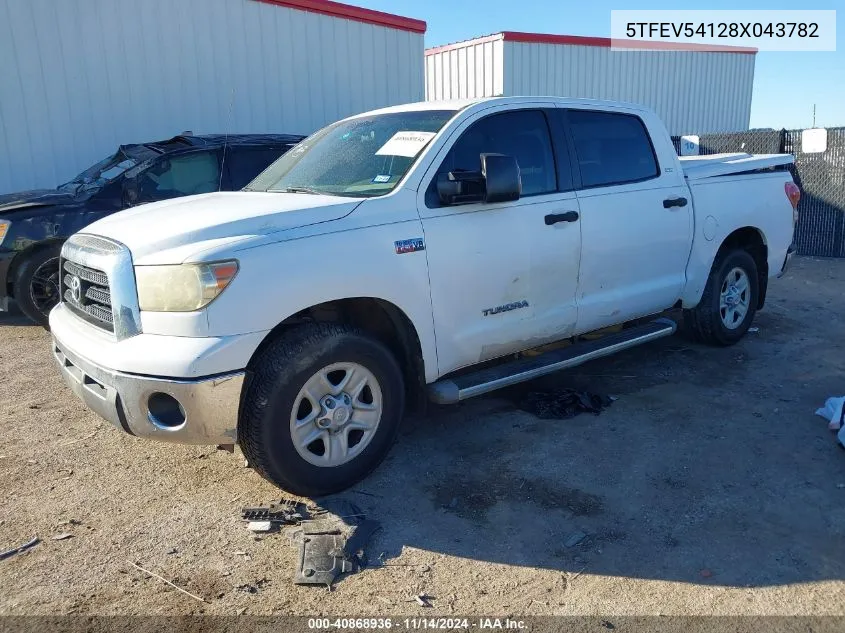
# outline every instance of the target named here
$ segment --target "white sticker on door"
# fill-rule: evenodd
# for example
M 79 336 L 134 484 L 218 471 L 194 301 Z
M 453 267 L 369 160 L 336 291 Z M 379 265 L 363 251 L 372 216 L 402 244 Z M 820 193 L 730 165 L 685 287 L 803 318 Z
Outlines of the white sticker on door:
M 394 136 L 389 139 L 383 146 L 376 151 L 376 155 L 400 156 L 412 158 L 435 136 L 435 132 L 409 131 L 398 131 Z

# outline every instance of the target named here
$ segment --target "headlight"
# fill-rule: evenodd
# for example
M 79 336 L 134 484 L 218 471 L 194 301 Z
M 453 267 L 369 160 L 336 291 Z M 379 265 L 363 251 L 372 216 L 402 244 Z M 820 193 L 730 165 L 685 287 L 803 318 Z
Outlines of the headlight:
M 0 220 L 0 244 L 1 246 L 7 233 L 11 223 L 8 221 Z
M 197 310 L 207 305 L 225 289 L 235 276 L 238 270 L 238 263 L 234 260 L 214 263 L 150 266 L 135 266 L 139 306 L 142 311 L 171 312 L 184 312 Z

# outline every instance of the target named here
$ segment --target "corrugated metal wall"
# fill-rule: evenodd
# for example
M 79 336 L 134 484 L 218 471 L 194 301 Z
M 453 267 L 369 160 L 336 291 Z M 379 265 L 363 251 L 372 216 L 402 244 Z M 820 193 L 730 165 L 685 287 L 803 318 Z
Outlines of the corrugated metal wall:
M 559 96 L 617 100 L 644 104 L 654 109 L 666 123 L 671 134 L 745 130 L 749 126 L 755 55 L 717 52 L 663 51 L 620 51 L 600 46 L 514 42 L 499 34 L 431 50 L 426 53 L 426 98 L 430 100 L 505 95 Z
M 503 62 L 503 40 L 482 38 L 464 47 L 426 54 L 425 59 L 425 88 L 426 100 L 439 100 L 495 96 L 503 94 L 503 75 L 501 71 Z
M 195 133 L 310 132 L 335 119 L 373 108 L 423 99 L 423 34 L 247 0 L 79 0 L 71 3 L 52 0 L 0 0 L 0 192 L 57 185 L 114 151 L 119 144 L 163 139 L 189 129 Z
M 504 95 L 553 95 L 626 101 L 643 104 L 655 110 L 667 125 L 671 134 L 683 134 L 695 129 L 700 133 L 745 130 L 749 127 L 755 55 L 717 52 L 663 51 L 619 51 L 604 47 L 524 43 L 504 41 Z

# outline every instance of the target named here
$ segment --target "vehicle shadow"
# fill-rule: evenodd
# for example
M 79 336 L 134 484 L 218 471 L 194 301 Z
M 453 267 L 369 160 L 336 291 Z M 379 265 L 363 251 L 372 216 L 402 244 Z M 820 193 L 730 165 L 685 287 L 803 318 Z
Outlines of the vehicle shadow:
M 762 586 L 845 578 L 845 544 L 840 483 L 845 481 L 845 460 L 823 422 L 811 414 L 841 381 L 842 373 L 818 381 L 807 377 L 814 349 L 832 345 L 822 337 L 798 341 L 802 323 L 783 315 L 760 314 L 756 322 L 760 330 L 732 348 L 707 348 L 678 335 L 509 390 L 450 407 L 435 407 L 409 421 L 386 463 L 347 495 L 384 525 L 370 551 L 396 558 L 408 546 L 461 558 L 571 572 L 733 586 Z M 599 415 L 582 414 L 567 420 L 542 420 L 518 408 L 525 391 L 563 386 L 615 395 L 620 399 Z
M 9 310 L 5 312 L 0 312 L 0 327 L 9 326 L 30 326 L 34 327 L 37 326 L 22 313 L 14 301 L 9 301 Z

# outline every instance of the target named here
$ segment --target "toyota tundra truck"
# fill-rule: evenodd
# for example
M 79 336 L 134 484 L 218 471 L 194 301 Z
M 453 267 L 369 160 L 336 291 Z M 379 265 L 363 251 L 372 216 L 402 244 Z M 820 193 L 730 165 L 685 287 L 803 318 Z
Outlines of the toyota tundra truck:
M 787 171 L 792 156 L 736 154 L 678 158 L 667 130 L 653 112 L 638 105 L 562 98 L 502 97 L 401 105 L 350 117 L 317 131 L 271 165 L 242 191 L 211 193 L 144 205 L 101 219 L 68 239 L 61 250 L 61 302 L 49 313 L 53 353 L 68 387 L 94 411 L 130 435 L 179 443 L 240 445 L 251 467 L 283 489 L 306 496 L 335 492 L 360 480 L 382 461 L 395 439 L 406 405 L 422 394 L 439 403 L 453 403 L 673 334 L 677 325 L 660 314 L 679 307 L 689 330 L 702 342 L 725 346 L 739 341 L 764 303 L 769 280 L 781 274 L 789 260 L 800 192 Z M 610 328 L 606 336 L 581 336 Z

